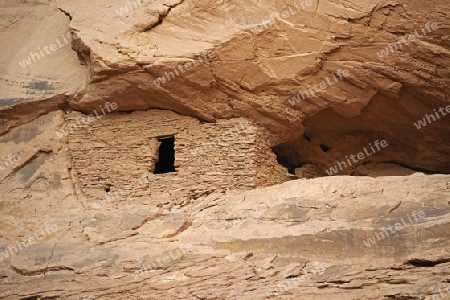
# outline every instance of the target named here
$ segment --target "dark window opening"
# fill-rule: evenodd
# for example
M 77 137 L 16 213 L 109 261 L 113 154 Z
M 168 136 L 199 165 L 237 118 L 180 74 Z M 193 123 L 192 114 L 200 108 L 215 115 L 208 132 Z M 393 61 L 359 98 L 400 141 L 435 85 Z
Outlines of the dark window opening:
M 323 144 L 320 144 L 320 146 L 323 152 L 327 152 L 332 148 L 330 147 L 329 147 Z
M 174 145 L 175 137 L 159 139 L 160 145 L 158 153 L 158 160 L 155 165 L 154 174 L 160 174 L 172 172 L 175 172 L 175 165 L 174 167 L 175 159 L 175 154 Z
M 283 144 L 280 145 L 278 145 L 272 148 L 272 150 L 275 154 L 277 159 L 278 164 L 282 165 L 283 166 L 287 169 L 289 174 L 294 175 L 295 175 L 295 168 L 299 166 L 297 165 L 292 164 L 288 156 L 285 155 L 284 149 L 285 145 Z
M 279 164 L 287 168 L 289 174 L 295 175 L 295 169 L 296 167 L 291 164 L 287 162 L 286 157 L 285 157 L 281 155 L 277 155 L 279 154 L 275 152 L 275 153 L 277 156 L 277 160 L 278 164 Z
M 295 167 L 287 166 L 288 173 L 294 175 L 295 175 Z

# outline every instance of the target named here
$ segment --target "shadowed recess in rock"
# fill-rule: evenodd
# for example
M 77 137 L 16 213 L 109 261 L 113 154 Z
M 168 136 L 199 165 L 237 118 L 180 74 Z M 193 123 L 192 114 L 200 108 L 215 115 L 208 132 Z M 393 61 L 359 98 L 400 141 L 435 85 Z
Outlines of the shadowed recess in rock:
M 174 164 L 175 160 L 175 153 L 174 146 L 175 140 L 174 136 L 169 138 L 159 139 L 160 145 L 158 152 L 159 158 L 155 166 L 154 174 L 160 174 L 164 173 L 175 172 L 175 168 Z

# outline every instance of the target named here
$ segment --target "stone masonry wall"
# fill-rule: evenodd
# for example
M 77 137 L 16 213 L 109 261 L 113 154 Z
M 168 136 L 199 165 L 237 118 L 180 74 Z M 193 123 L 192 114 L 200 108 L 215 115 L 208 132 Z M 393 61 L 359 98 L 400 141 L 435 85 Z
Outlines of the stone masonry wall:
M 223 191 L 231 189 L 246 189 L 280 183 L 287 180 L 287 170 L 276 162 L 276 157 L 266 144 L 258 128 L 244 119 L 222 120 L 216 123 L 201 123 L 196 119 L 179 115 L 171 111 L 157 110 L 128 113 L 114 113 L 84 122 L 87 118 L 76 111 L 66 115 L 69 148 L 73 162 L 75 180 L 86 199 L 97 206 L 116 205 L 125 201 L 136 200 L 160 206 L 183 205 L 191 200 L 215 191 Z M 159 138 L 175 136 L 175 164 L 176 172 L 161 174 L 152 174 L 158 160 Z

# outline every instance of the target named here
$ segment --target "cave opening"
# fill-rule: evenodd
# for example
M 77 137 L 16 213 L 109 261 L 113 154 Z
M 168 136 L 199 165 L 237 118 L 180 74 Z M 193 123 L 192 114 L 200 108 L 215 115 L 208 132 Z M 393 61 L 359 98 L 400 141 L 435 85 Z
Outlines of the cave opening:
M 162 174 L 166 173 L 175 172 L 175 148 L 174 150 L 175 139 L 174 137 L 162 138 L 157 140 L 161 143 L 158 152 L 158 160 L 155 165 L 154 174 Z
M 288 159 L 288 158 L 281 153 L 276 150 L 276 148 L 274 148 L 271 150 L 275 153 L 277 160 L 278 164 L 282 165 L 283 166 L 287 169 L 289 174 L 294 175 L 295 175 L 295 169 L 297 166 L 292 164 Z

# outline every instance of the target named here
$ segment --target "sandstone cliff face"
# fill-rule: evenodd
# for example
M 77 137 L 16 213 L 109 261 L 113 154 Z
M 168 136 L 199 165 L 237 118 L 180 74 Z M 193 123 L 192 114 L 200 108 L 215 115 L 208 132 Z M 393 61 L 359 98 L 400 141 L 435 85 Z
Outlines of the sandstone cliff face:
M 0 299 L 443 299 L 450 296 L 449 209 L 450 161 L 450 63 L 450 5 L 449 1 L 363 0 L 299 0 L 293 1 L 175 0 L 20 1 L 5 0 L 1 4 L 0 124 Z M 329 176 L 325 175 L 368 175 L 372 177 Z
M 449 168 L 447 135 L 449 122 L 442 114 L 418 130 L 414 124 L 448 104 L 449 84 L 449 39 L 448 2 L 435 1 L 425 5 L 417 1 L 323 1 L 290 1 L 280 4 L 269 1 L 247 2 L 191 0 L 181 1 L 52 1 L 50 6 L 43 1 L 36 1 L 20 10 L 13 1 L 5 1 L 5 38 L 12 43 L 6 52 L 1 62 L 4 70 L 2 107 L 27 101 L 45 100 L 35 105 L 42 113 L 54 109 L 46 103 L 54 94 L 53 105 L 60 105 L 63 97 L 77 110 L 91 111 L 106 101 L 117 102 L 121 111 L 155 108 L 171 110 L 206 121 L 243 116 L 267 130 L 268 141 L 291 169 L 311 162 L 323 169 L 377 139 L 387 140 L 391 146 L 371 159 L 371 163 L 392 162 L 425 171 L 447 172 Z M 31 54 L 52 43 L 64 44 L 63 35 L 72 32 L 72 48 L 65 46 L 34 62 Z M 19 67 L 18 62 L 28 57 L 32 63 L 25 68 Z M 24 17 L 27 11 L 33 11 L 35 18 Z M 321 151 L 320 145 L 325 145 L 329 151 Z
M 445 173 L 450 167 L 448 159 L 448 118 L 419 130 L 412 124 L 441 107 L 449 104 L 449 38 L 448 3 L 440 1 L 430 2 L 424 13 L 423 3 L 407 1 L 326 1 L 310 0 L 279 3 L 271 1 L 249 1 L 243 2 L 221 1 L 168 1 L 145 2 L 140 6 L 128 5 L 129 11 L 121 16 L 115 11 L 123 8 L 124 2 L 99 1 L 75 4 L 71 1 L 60 1 L 57 5 L 73 17 L 70 27 L 80 35 L 81 43 L 76 43 L 74 49 L 88 56 L 91 87 L 81 99 L 73 101 L 77 109 L 88 110 L 105 99 L 117 101 L 122 109 L 164 108 L 173 110 L 209 121 L 234 116 L 246 117 L 266 128 L 272 146 L 283 143 L 277 150 L 294 168 L 310 161 L 317 162 L 322 168 L 378 138 L 389 140 L 391 145 L 388 150 L 374 158 L 372 162 L 391 161 L 414 168 Z M 301 91 L 308 91 L 310 86 L 324 82 L 326 77 L 335 84 L 317 92 L 313 87 L 314 92 L 293 107 L 289 101 Z M 183 74 L 179 68 L 176 74 L 174 69 L 206 56 L 208 63 L 202 63 Z M 331 74 L 346 69 L 350 75 L 336 82 Z M 167 83 L 158 87 L 153 81 L 165 74 Z M 320 154 L 320 143 L 332 149 L 325 154 Z M 402 43 L 403 36 L 408 40 L 411 34 L 417 36 L 414 42 Z M 291 14 L 286 18 L 271 17 L 284 12 Z M 254 30 L 262 23 L 262 32 L 254 35 Z M 99 13 L 103 16 L 100 23 L 92 16 Z M 209 50 L 216 54 L 212 57 L 201 53 Z M 437 30 L 430 27 L 432 22 L 437 23 Z M 398 51 L 392 44 L 399 40 Z M 381 58 L 378 54 L 385 50 L 385 57 Z M 440 155 L 429 153 L 425 147 Z M 304 132 L 311 140 L 304 140 Z
M 180 299 L 300 299 L 433 299 L 446 295 L 450 267 L 449 238 L 449 177 L 440 175 L 381 178 L 343 177 L 293 181 L 261 190 L 208 196 L 179 209 L 167 209 L 148 202 L 148 198 L 135 199 L 114 207 L 110 205 L 99 208 L 85 207 L 68 184 L 67 176 L 54 174 L 52 190 L 37 186 L 20 192 L 14 185 L 1 187 L 7 193 L 2 200 L 2 233 L 5 246 L 2 252 L 13 246 L 18 249 L 17 241 L 30 238 L 39 232 L 36 242 L 1 260 L 1 283 L 0 294 L 3 299 Z M 58 169 L 58 158 L 46 161 L 46 168 Z

